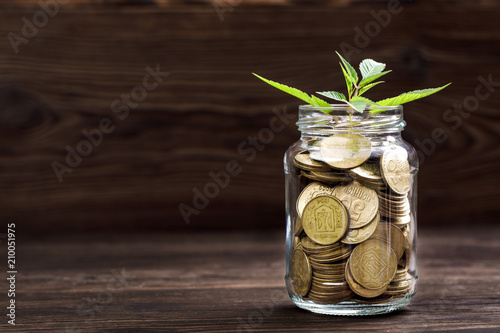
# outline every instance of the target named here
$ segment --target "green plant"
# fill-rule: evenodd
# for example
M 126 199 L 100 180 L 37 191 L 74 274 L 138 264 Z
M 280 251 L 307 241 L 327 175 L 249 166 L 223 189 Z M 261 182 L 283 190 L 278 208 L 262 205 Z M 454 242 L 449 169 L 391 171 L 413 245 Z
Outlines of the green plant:
M 395 97 L 385 99 L 375 102 L 367 98 L 362 96 L 365 92 L 379 84 L 385 82 L 376 80 L 392 71 L 385 71 L 386 64 L 375 61 L 371 59 L 366 59 L 361 62 L 359 66 L 361 77 L 359 77 L 355 69 L 337 52 L 340 59 L 340 65 L 346 81 L 347 89 L 347 96 L 339 92 L 331 91 L 316 92 L 317 94 L 349 105 L 353 111 L 363 112 L 367 106 L 396 106 L 426 97 L 439 91 L 451 84 L 449 83 L 438 88 L 416 90 L 401 94 Z M 313 106 L 320 107 L 332 107 L 329 103 L 313 95 L 310 95 L 297 89 L 269 80 L 253 73 L 255 76 L 274 87 L 298 98 Z M 372 113 L 382 112 L 385 108 L 380 108 L 369 111 Z

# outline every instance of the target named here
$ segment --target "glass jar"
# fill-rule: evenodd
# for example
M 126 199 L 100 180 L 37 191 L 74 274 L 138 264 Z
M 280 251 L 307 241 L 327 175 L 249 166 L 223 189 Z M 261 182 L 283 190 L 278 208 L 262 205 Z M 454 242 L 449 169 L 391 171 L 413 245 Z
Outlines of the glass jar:
M 415 294 L 417 277 L 416 262 L 416 214 L 418 158 L 415 149 L 402 139 L 401 132 L 405 126 L 402 107 L 367 108 L 363 113 L 354 112 L 346 105 L 334 105 L 328 108 L 300 106 L 298 125 L 302 137 L 288 149 L 285 156 L 287 231 L 286 244 L 286 284 L 290 298 L 298 307 L 317 313 L 336 315 L 368 315 L 388 313 L 406 306 Z

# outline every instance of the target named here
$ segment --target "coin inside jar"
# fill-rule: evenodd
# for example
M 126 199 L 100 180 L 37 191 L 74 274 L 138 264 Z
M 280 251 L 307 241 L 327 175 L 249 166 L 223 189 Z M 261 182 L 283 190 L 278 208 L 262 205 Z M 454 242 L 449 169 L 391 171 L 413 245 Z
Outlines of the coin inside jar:
M 319 182 L 313 182 L 304 188 L 300 194 L 297 200 L 296 205 L 297 214 L 301 217 L 306 204 L 314 198 L 323 195 L 332 195 L 334 188 L 326 185 Z
M 349 260 L 349 268 L 353 278 L 363 287 L 367 289 L 379 289 L 389 284 L 396 272 L 397 266 L 397 259 L 395 254 L 391 247 L 382 241 L 375 239 L 370 239 L 358 245 L 353 251 Z
M 329 166 L 325 164 L 315 160 L 310 157 L 308 152 L 303 152 L 298 154 L 297 154 L 294 159 L 294 165 L 303 170 L 310 171 L 326 171 L 331 170 Z
M 404 148 L 398 146 L 394 146 L 389 149 L 385 150 L 380 162 L 381 166 L 382 176 L 393 191 L 398 194 L 405 194 L 409 192 L 411 184 L 410 165 L 409 167 L 408 154 Z
M 391 223 L 380 223 L 372 235 L 371 235 L 370 239 L 377 239 L 382 241 L 388 244 L 392 248 L 396 255 L 397 260 L 400 260 L 405 250 L 405 237 L 402 231 Z
M 342 243 L 349 244 L 357 244 L 363 242 L 369 238 L 370 238 L 377 228 L 379 224 L 380 219 L 380 215 L 377 213 L 371 222 L 365 226 L 361 228 L 353 229 L 348 229 L 344 236 L 341 240 Z
M 376 191 L 360 184 L 359 182 L 355 181 L 349 183 L 336 186 L 333 191 L 333 195 L 341 201 L 347 209 L 349 213 L 349 228 L 360 228 L 370 223 L 376 215 L 379 208 L 379 200 Z
M 371 153 L 371 141 L 363 135 L 350 133 L 338 134 L 323 139 L 321 143 L 321 150 L 320 150 L 323 161 L 330 166 L 337 169 L 348 169 L 356 167 L 360 165 L 368 159 Z
M 302 219 L 304 231 L 310 239 L 319 244 L 326 245 L 332 244 L 340 240 L 347 230 L 348 220 L 348 214 L 342 203 L 336 198 L 332 196 L 317 196 L 307 203 L 304 209 Z
M 371 289 L 365 288 L 356 281 L 352 275 L 352 274 L 349 261 L 345 268 L 345 272 L 346 280 L 349 285 L 351 290 L 358 295 L 364 297 L 369 298 L 373 298 L 381 295 L 387 290 L 388 286 L 388 284 L 377 289 Z
M 312 279 L 312 270 L 307 255 L 300 249 L 298 248 L 294 250 L 292 257 L 290 270 L 290 276 L 295 292 L 301 296 L 305 296 L 308 292 L 310 288 Z

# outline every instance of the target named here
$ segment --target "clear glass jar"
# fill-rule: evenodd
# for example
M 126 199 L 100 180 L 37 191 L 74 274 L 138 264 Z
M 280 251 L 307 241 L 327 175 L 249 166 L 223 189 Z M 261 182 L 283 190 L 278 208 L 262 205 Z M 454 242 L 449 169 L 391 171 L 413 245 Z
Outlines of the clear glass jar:
M 290 298 L 298 307 L 317 313 L 336 315 L 368 315 L 388 313 L 406 306 L 415 294 L 417 277 L 416 256 L 416 215 L 418 158 L 415 149 L 402 139 L 401 132 L 405 126 L 402 107 L 369 108 L 362 113 L 354 112 L 344 105 L 335 105 L 330 108 L 300 106 L 298 126 L 302 137 L 287 150 L 285 157 L 287 228 L 286 247 L 286 284 Z

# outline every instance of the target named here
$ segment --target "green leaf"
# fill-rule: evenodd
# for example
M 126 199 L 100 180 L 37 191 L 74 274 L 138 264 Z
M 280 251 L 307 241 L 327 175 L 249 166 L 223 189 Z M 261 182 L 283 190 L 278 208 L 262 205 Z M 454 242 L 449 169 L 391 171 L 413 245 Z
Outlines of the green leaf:
M 377 103 L 367 98 L 359 96 L 356 96 L 351 99 L 351 104 L 354 101 L 359 101 L 357 100 L 364 101 L 366 104 L 371 105 L 377 105 Z
M 347 100 L 344 94 L 338 92 L 332 91 L 328 91 L 330 92 L 316 92 L 317 94 L 339 101 L 348 103 L 347 102 Z
M 365 101 L 361 100 L 351 100 L 348 104 L 354 109 L 359 112 L 362 113 L 366 107 L 367 103 Z
M 371 59 L 366 59 L 361 62 L 359 66 L 363 79 L 365 79 L 371 76 L 382 73 L 386 66 L 386 64 L 377 62 Z
M 365 86 L 360 89 L 358 93 L 359 96 L 363 94 L 368 90 L 379 84 L 385 82 L 383 81 L 377 81 L 379 82 L 372 83 Z
M 367 104 L 375 104 L 375 103 L 363 97 L 358 97 L 360 96 L 353 97 L 351 101 L 347 101 L 347 100 L 344 94 L 338 92 L 332 91 L 328 91 L 330 92 L 317 92 L 317 94 L 342 102 L 346 103 L 350 106 L 355 110 L 359 112 L 363 112 L 366 107 Z
M 325 101 L 316 97 L 317 96 L 311 95 L 311 103 L 310 104 L 314 105 L 312 106 L 323 107 L 331 107 L 331 105 Z
M 373 101 L 367 98 L 359 96 L 356 96 L 351 99 L 350 104 L 359 112 L 363 112 L 367 105 L 372 105 L 376 106 L 378 104 Z
M 445 88 L 452 83 L 448 83 L 448 84 L 438 88 L 425 89 L 421 90 L 417 90 L 405 93 L 402 94 L 396 97 L 385 99 L 376 103 L 382 106 L 395 106 L 410 102 L 419 99 L 426 97 L 439 91 Z
M 354 84 L 351 79 L 349 75 L 347 73 L 343 66 L 341 66 L 342 71 L 344 75 L 347 87 L 348 93 L 348 97 L 350 98 L 354 89 Z
M 252 74 L 272 86 L 304 101 L 310 104 L 311 104 L 311 100 L 310 96 L 306 93 L 299 90 L 276 82 L 271 80 L 266 79 L 254 73 Z
M 254 73 L 252 74 L 257 77 L 263 81 L 274 87 L 287 93 L 302 100 L 311 105 L 316 106 L 320 106 L 329 107 L 330 104 L 314 96 L 310 96 L 306 93 L 294 88 L 266 79 Z
M 391 70 L 389 70 L 384 72 L 369 76 L 370 77 L 365 78 L 360 82 L 359 87 L 360 88 L 370 83 L 384 75 L 385 75 L 391 72 Z
M 356 70 L 339 54 L 341 53 L 336 52 L 339 57 L 340 58 L 342 63 L 349 75 L 351 80 L 356 87 L 358 80 L 358 76 Z

